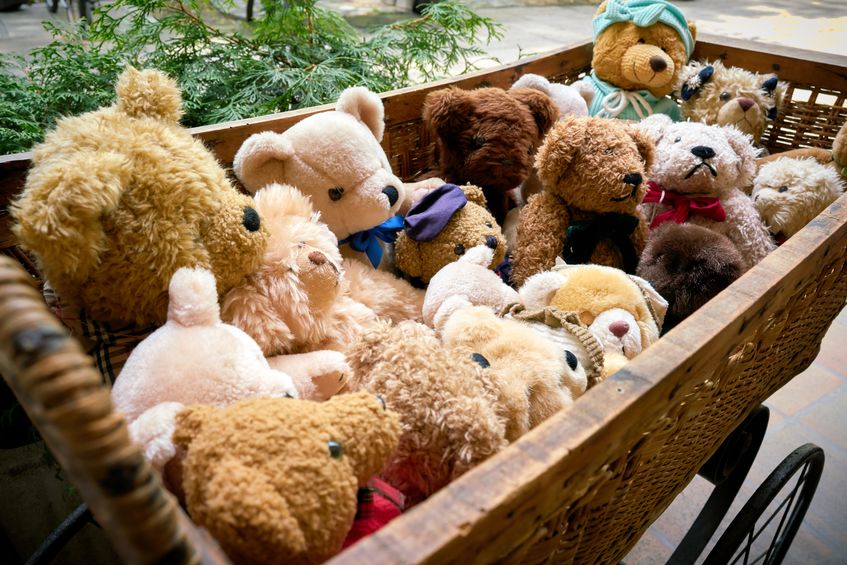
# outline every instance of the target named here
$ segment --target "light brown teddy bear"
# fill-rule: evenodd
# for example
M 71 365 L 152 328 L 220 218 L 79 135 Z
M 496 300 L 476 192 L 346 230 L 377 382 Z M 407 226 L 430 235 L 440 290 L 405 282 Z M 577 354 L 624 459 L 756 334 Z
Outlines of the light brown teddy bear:
M 357 507 L 357 490 L 380 470 L 397 445 L 400 426 L 396 415 L 385 408 L 385 404 L 368 393 L 335 397 L 324 403 L 278 398 L 250 399 L 221 409 L 199 404 L 177 413 L 174 441 L 186 454 L 182 467 L 186 506 L 193 520 L 212 534 L 233 561 L 239 563 L 321 563 L 337 553 L 353 523 Z
M 654 113 L 665 113 L 677 122 L 681 119 L 679 106 L 667 96 L 672 92 L 677 77 L 693 51 L 696 31 L 693 23 L 687 21 L 679 9 L 666 0 L 607 0 L 600 5 L 592 21 L 594 40 L 591 75 L 573 85 L 593 96 L 588 115 L 631 120 L 640 120 Z
M 531 197 L 520 213 L 512 279 L 519 286 L 531 275 L 551 269 L 557 257 L 562 256 L 567 263 L 597 263 L 621 268 L 632 274 L 645 244 L 648 230 L 638 206 L 644 195 L 643 178 L 653 159 L 653 144 L 647 136 L 621 121 L 612 121 L 594 117 L 571 117 L 556 123 L 537 154 L 536 166 L 545 191 Z
M 384 399 L 388 408 L 398 413 L 401 420 L 401 434 L 398 447 L 383 470 L 382 477 L 405 495 L 411 507 L 506 446 L 505 423 L 497 409 L 498 398 L 489 373 L 472 359 L 473 351 L 456 352 L 442 345 L 431 328 L 408 320 L 396 326 L 384 325 L 360 338 L 348 353 L 348 360 L 353 370 L 350 389 L 370 391 Z
M 757 148 L 767 154 L 760 142 L 768 120 L 776 119 L 781 107 L 787 84 L 778 81 L 776 75 L 763 76 L 737 67 L 725 67 L 720 61 L 710 62 L 696 62 L 692 61 L 680 72 L 675 89 L 681 99 L 682 114 L 684 118 L 712 125 L 733 125 L 741 131 L 752 136 Z
M 233 164 L 235 173 L 249 191 L 254 192 L 273 182 L 291 185 L 311 198 L 313 206 L 338 239 L 352 296 L 381 315 L 395 321 L 419 318 L 424 293 L 411 287 L 408 282 L 393 276 L 372 277 L 374 267 L 389 271 L 393 268 L 390 244 L 404 225 L 400 213 L 408 209 L 414 195 L 443 183 L 437 180 L 424 182 L 418 193 L 394 175 L 387 157 L 380 144 L 384 131 L 384 108 L 379 96 L 363 87 L 352 87 L 342 92 L 333 111 L 319 113 L 301 120 L 282 133 L 267 131 L 250 136 L 236 153 Z
M 350 297 L 348 284 L 336 238 L 313 209 L 309 198 L 291 186 L 274 183 L 256 192 L 255 205 L 270 233 L 268 247 L 261 264 L 243 283 L 229 291 L 222 301 L 222 316 L 224 320 L 242 329 L 258 343 L 272 367 L 298 377 L 309 377 L 316 386 L 317 396 L 306 394 L 306 398 L 325 399 L 341 389 L 350 371 L 343 354 L 360 332 L 374 326 L 378 319 L 373 311 Z M 373 271 L 372 276 L 391 276 L 387 273 Z
M 230 184 L 222 167 L 208 150 L 179 125 L 182 101 L 175 81 L 154 70 L 139 71 L 130 67 L 119 76 L 116 104 L 78 117 L 65 117 L 35 150 L 24 193 L 10 207 L 17 224 L 12 228 L 24 247 L 35 254 L 41 271 L 59 295 L 66 309 L 84 311 L 89 318 L 105 322 L 133 323 L 141 326 L 165 323 L 168 304 L 168 283 L 179 267 L 202 267 L 214 273 L 220 295 L 241 282 L 260 262 L 268 236 L 249 197 L 239 194 Z
M 405 218 L 405 230 L 399 234 L 396 243 L 396 265 L 400 271 L 426 285 L 441 268 L 463 256 L 467 250 L 482 244 L 493 250 L 493 258 L 488 268 L 493 269 L 505 258 L 505 241 L 499 226 L 487 208 L 482 190 L 472 185 L 460 186 L 445 184 L 425 196 L 410 209 Z

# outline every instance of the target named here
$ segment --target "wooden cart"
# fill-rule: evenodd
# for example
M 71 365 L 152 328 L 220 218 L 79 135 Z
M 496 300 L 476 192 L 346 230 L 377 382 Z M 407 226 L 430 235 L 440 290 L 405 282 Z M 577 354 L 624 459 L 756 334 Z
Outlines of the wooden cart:
M 847 199 L 845 195 L 785 244 L 610 379 L 585 394 L 571 410 L 562 412 L 374 535 L 334 558 L 333 563 L 595 562 L 612 564 L 624 556 L 739 424 L 764 400 L 814 361 L 824 334 L 847 300 Z M 31 278 L 9 261 L 0 263 L 0 370 L 126 561 L 217 559 L 215 547 L 183 514 L 128 438 L 125 423 L 116 415 L 92 363 L 46 311 Z M 698 40 L 693 58 L 714 60 L 760 72 L 774 72 L 790 83 L 784 112 L 767 131 L 762 142 L 773 152 L 804 146 L 829 147 L 838 128 L 847 118 L 847 58 L 706 36 Z M 465 88 L 511 85 L 523 73 L 538 73 L 556 81 L 573 81 L 589 69 L 592 44 L 587 42 L 488 71 L 385 94 L 386 132 L 383 144 L 398 175 L 408 179 L 429 167 L 431 141 L 421 124 L 420 113 L 427 92 L 453 84 Z M 331 107 L 325 106 L 193 130 L 227 164 L 248 135 L 264 130 L 282 131 L 302 118 Z M 35 273 L 33 264 L 16 249 L 4 208 L 23 183 L 29 155 L 0 156 L 0 248 Z

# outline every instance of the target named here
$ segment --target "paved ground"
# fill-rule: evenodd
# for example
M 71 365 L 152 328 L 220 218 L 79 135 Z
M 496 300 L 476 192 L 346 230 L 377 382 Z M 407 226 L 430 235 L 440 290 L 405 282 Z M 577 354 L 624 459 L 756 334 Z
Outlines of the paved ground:
M 788 453 L 803 443 L 814 442 L 826 450 L 827 462 L 820 488 L 785 563 L 844 563 L 847 558 L 847 398 L 847 314 L 845 310 L 833 325 L 825 340 L 819 357 L 812 366 L 769 400 L 772 412 L 769 429 L 762 448 L 733 512 L 749 497 L 753 490 Z M 695 0 L 678 3 L 690 19 L 696 21 L 699 31 L 764 41 L 847 56 L 847 3 L 843 0 L 778 0 L 758 1 L 736 0 Z M 493 4 L 501 7 L 480 8 L 479 12 L 505 25 L 505 37 L 488 48 L 488 55 L 506 63 L 517 59 L 520 53 L 542 52 L 589 36 L 593 6 L 507 7 L 517 0 L 473 0 L 476 5 Z M 702 479 L 697 478 L 654 525 L 627 559 L 627 563 L 663 563 L 669 556 L 712 488 Z M 40 21 L 48 16 L 44 3 L 25 6 L 17 12 L 0 14 L 0 52 L 21 51 L 44 43 L 50 38 L 41 28 Z M 400 0 L 328 0 L 327 4 L 347 14 L 356 15 L 392 10 Z M 496 64 L 494 60 L 480 61 L 481 66 Z

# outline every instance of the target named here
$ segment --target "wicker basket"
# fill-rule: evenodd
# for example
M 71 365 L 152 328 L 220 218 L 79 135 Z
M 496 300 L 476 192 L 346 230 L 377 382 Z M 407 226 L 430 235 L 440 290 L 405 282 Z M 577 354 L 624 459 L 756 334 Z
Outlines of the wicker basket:
M 846 195 L 753 269 L 606 382 L 588 392 L 572 409 L 557 415 L 388 526 L 335 558 L 332 563 L 600 562 L 613 563 L 626 554 L 734 428 L 751 410 L 811 363 L 830 324 L 847 300 L 847 199 Z M 125 425 L 111 410 L 108 395 L 92 365 L 47 312 L 27 277 L 9 261 L 0 264 L 0 369 L 126 560 L 148 561 L 168 557 L 176 560 L 221 559 L 208 539 L 188 522 L 128 439 Z M 785 113 L 767 131 L 762 141 L 773 152 L 801 146 L 829 147 L 838 128 L 847 118 L 847 58 L 707 36 L 698 41 L 694 56 L 762 72 L 778 71 L 780 78 L 790 82 Z M 452 83 L 467 88 L 493 85 L 507 87 L 523 73 L 532 72 L 560 81 L 575 79 L 589 69 L 592 45 L 588 42 L 506 67 L 386 94 L 386 132 L 384 145 L 398 175 L 408 179 L 429 168 L 431 141 L 421 126 L 420 111 L 426 93 Z M 280 131 L 327 106 L 194 130 L 226 163 L 249 134 L 268 129 Z M 16 248 L 3 211 L 10 197 L 20 189 L 29 155 L 0 157 L 0 250 L 18 259 L 35 275 L 33 265 Z

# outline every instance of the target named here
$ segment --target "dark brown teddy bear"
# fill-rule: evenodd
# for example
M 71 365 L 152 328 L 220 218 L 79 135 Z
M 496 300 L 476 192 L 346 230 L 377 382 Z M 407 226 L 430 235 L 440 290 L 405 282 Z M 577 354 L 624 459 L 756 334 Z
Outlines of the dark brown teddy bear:
M 515 283 L 521 285 L 530 275 L 551 269 L 559 255 L 569 264 L 592 263 L 620 268 L 633 274 L 647 238 L 648 228 L 642 213 L 637 208 L 645 195 L 644 176 L 653 159 L 653 145 L 647 136 L 622 121 L 598 118 L 570 117 L 555 124 L 539 150 L 535 164 L 545 190 L 531 197 L 520 215 L 512 276 Z
M 482 88 L 470 91 L 452 87 L 430 93 L 424 102 L 423 119 L 436 141 L 436 170 L 432 173 L 447 182 L 459 185 L 472 184 L 482 188 L 490 211 L 501 226 L 512 203 L 510 191 L 520 185 L 531 174 L 534 155 L 544 136 L 559 116 L 558 109 L 547 94 L 531 88 L 520 88 L 507 91 L 499 88 Z

